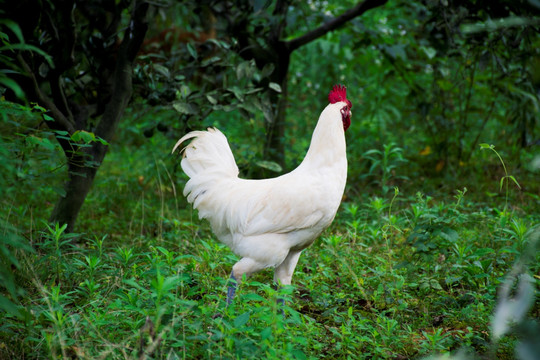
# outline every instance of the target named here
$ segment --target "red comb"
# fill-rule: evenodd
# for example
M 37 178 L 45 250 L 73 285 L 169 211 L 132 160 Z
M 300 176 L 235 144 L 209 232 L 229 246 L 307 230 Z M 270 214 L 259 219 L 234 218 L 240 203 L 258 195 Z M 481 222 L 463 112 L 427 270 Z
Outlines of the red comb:
M 328 99 L 331 104 L 333 104 L 341 101 L 345 102 L 347 100 L 346 95 L 346 89 L 347 88 L 342 85 L 335 85 L 330 93 L 329 92 Z

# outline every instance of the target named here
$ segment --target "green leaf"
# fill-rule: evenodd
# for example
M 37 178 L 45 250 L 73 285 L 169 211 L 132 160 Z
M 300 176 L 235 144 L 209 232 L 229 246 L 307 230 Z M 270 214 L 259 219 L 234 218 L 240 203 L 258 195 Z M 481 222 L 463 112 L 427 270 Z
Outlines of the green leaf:
M 363 153 L 363 156 L 365 156 L 373 154 L 382 155 L 382 152 L 380 150 L 374 149 L 370 149 L 372 150 L 369 150 Z
M 243 91 L 240 87 L 234 86 L 231 87 L 227 89 L 227 90 L 234 94 L 235 96 L 238 100 L 243 101 L 244 99 L 244 95 Z
M 50 56 L 42 50 L 38 48 L 35 46 L 23 43 L 21 44 L 10 44 L 7 46 L 0 47 L 0 52 L 8 50 L 12 50 L 31 51 L 37 53 L 45 58 L 49 65 L 53 65 L 51 56 Z
M 0 76 L 0 84 L 4 85 L 7 88 L 11 89 L 14 93 L 19 99 L 23 99 L 25 98 L 25 94 L 21 87 L 13 80 L 4 76 Z
M 78 130 L 71 136 L 71 140 L 75 142 L 82 142 L 86 144 L 87 144 L 96 140 L 96 139 L 95 135 L 91 132 L 90 132 L 83 130 Z
M 449 276 L 445 278 L 445 283 L 448 285 L 454 284 L 455 283 L 461 281 L 463 277 L 461 276 Z
M 261 71 L 261 77 L 263 77 L 263 78 L 268 76 L 273 72 L 275 67 L 274 64 L 270 63 L 269 63 L 265 65 Z
M 55 186 L 52 186 L 52 190 L 56 193 L 62 197 L 64 197 L 66 196 L 66 192 L 64 188 Z
M 270 339 L 272 336 L 272 328 L 270 327 L 265 327 L 261 332 L 261 340 L 263 340 Z
M 106 140 L 100 137 L 97 137 L 96 135 L 95 141 L 99 142 L 104 145 L 108 146 L 109 144 Z
M 181 98 L 185 99 L 190 96 L 192 92 L 188 85 L 182 84 L 179 91 L 179 94 Z
M 16 22 L 6 19 L 2 19 L 4 20 L 0 20 L 0 24 L 6 25 L 16 36 L 17 37 L 19 42 L 24 43 L 24 39 L 23 34 L 19 26 Z
M 519 189 L 521 189 L 521 187 L 517 181 L 514 177 L 515 176 L 509 175 L 508 177 L 516 184 Z
M 48 138 L 42 138 L 41 145 L 47 149 L 50 150 L 54 150 L 55 146 Z
M 194 105 L 189 103 L 181 102 L 177 102 L 173 103 L 173 108 L 177 111 L 182 114 L 190 115 L 197 114 L 198 112 L 198 108 Z
M 217 47 L 225 49 L 229 49 L 230 48 L 230 44 L 224 41 L 219 40 L 215 39 L 208 39 L 206 42 L 212 43 L 216 45 Z
M 291 352 L 295 359 L 304 360 L 302 359 L 307 359 L 307 357 L 303 351 L 299 349 L 293 349 Z
M 430 60 L 434 58 L 435 57 L 437 53 L 436 49 L 435 49 L 431 47 L 421 46 L 420 49 L 423 50 L 423 51 Z
M 212 96 L 207 94 L 206 97 L 209 102 L 213 105 L 215 105 L 219 102 Z
M 404 61 L 408 60 L 407 59 L 407 56 L 405 50 L 406 45 L 404 44 L 398 44 L 394 45 L 390 45 L 392 46 L 386 45 L 382 45 L 382 49 L 393 59 L 398 59 L 398 58 Z
M 250 73 L 251 63 L 250 61 L 244 61 L 237 66 L 236 71 L 236 75 L 238 80 L 239 80 L 245 77 L 248 78 L 250 77 Z
M 439 282 L 435 279 L 431 279 L 429 282 L 431 288 L 434 289 L 438 290 L 442 290 L 442 287 Z
M 162 285 L 162 290 L 164 291 L 168 291 L 176 286 L 178 282 L 179 277 L 177 276 L 173 276 L 171 277 L 167 277 L 164 281 Z
M 459 238 L 459 234 L 454 230 L 450 228 L 445 228 L 443 229 L 442 229 L 439 235 L 440 236 L 444 239 L 451 242 L 456 242 Z
M 493 149 L 494 147 L 494 145 L 490 145 L 486 143 L 482 143 L 478 145 L 481 147 L 479 148 L 484 149 Z
M 201 64 L 202 67 L 205 67 L 212 64 L 217 62 L 221 60 L 221 58 L 216 56 L 213 57 L 208 59 L 203 60 Z
M 256 112 L 261 110 L 261 104 L 258 98 L 254 97 L 249 97 L 239 106 L 244 109 L 250 113 L 256 113 Z
M 44 139 L 45 138 L 41 138 L 34 135 L 30 135 L 25 137 L 26 142 L 30 145 L 36 145 L 40 146 L 43 145 Z
M 154 70 L 158 73 L 165 77 L 165 78 L 170 79 L 170 72 L 168 68 L 160 64 L 158 64 L 154 63 L 153 66 Z
M 7 313 L 20 318 L 22 316 L 21 315 L 18 308 L 16 304 L 15 304 L 7 298 L 2 295 L 0 295 L 0 309 L 4 310 Z
M 44 113 L 45 114 L 42 114 L 44 120 L 47 121 L 55 121 L 53 120 L 55 119 L 50 116 Z M 67 135 L 67 132 L 66 133 Z
M 262 161 L 257 161 L 256 160 L 255 165 L 265 169 L 267 169 L 271 171 L 276 172 L 278 173 L 282 171 L 282 167 L 278 164 L 274 162 L 261 160 Z
M 129 278 L 131 279 L 127 279 L 123 280 L 124 283 L 133 287 L 143 292 L 147 292 L 149 290 L 146 288 L 141 286 L 134 278 Z
M 245 325 L 248 321 L 250 317 L 250 312 L 245 312 L 247 313 L 242 314 L 235 318 L 234 322 L 234 326 L 237 328 L 239 328 Z
M 278 84 L 274 82 L 270 82 L 268 86 L 269 86 L 269 88 L 279 93 L 283 92 L 282 91 L 281 86 Z
M 190 55 L 195 59 L 199 58 L 197 52 L 191 43 L 188 43 L 187 45 L 187 49 Z

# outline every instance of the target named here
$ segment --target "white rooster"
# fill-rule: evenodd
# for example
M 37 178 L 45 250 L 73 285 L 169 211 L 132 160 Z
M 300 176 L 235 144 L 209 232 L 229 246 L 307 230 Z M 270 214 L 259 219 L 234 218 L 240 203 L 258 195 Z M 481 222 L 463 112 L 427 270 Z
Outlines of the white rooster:
M 233 267 L 231 275 L 232 283 L 227 292 L 227 303 L 231 303 L 236 290 L 236 281 L 268 267 L 275 267 L 274 280 L 283 285 L 289 285 L 301 252 L 310 245 L 332 222 L 342 199 L 347 175 L 346 145 L 344 133 L 350 125 L 352 103 L 346 98 L 346 88 L 337 84 L 328 95 L 329 103 L 320 115 L 307 153 L 301 164 L 291 172 L 275 178 L 256 180 L 238 178 L 239 171 L 226 137 L 218 129 L 210 128 L 206 131 L 193 131 L 182 137 L 173 148 L 173 153 L 185 140 L 194 139 L 183 150 L 182 168 L 190 179 L 185 186 L 184 194 L 199 212 L 199 218 L 209 220 L 213 231 L 217 238 L 241 258 Z

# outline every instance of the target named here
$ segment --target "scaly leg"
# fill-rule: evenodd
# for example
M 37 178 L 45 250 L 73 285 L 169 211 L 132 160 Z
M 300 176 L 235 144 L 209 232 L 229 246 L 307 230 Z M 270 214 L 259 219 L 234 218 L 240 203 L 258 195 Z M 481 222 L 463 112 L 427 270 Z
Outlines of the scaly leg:
M 237 287 L 237 280 L 234 275 L 234 273 L 232 270 L 231 273 L 229 280 L 229 284 L 227 292 L 227 301 L 226 299 L 227 305 L 230 305 L 235 294 Z
M 227 293 L 227 305 L 230 305 L 235 295 L 238 283 L 242 280 L 244 273 L 247 277 L 252 274 L 267 267 L 266 265 L 249 258 L 243 258 L 234 265 L 230 276 L 229 285 Z

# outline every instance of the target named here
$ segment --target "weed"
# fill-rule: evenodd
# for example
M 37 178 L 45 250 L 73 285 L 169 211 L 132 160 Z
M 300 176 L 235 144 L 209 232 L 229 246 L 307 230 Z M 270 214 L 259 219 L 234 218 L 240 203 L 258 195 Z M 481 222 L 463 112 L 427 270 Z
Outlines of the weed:
M 391 179 L 406 179 L 406 176 L 399 176 L 395 174 L 396 169 L 407 162 L 403 155 L 403 148 L 398 147 L 393 143 L 383 145 L 383 150 L 373 149 L 367 151 L 362 154 L 363 157 L 371 161 L 371 164 L 368 173 L 364 176 L 373 176 L 378 168 L 382 179 L 376 181 L 381 185 L 383 196 L 391 189 L 390 183 Z
M 521 187 L 514 176 L 509 174 L 507 170 L 506 166 L 502 158 L 499 153 L 495 150 L 495 146 L 483 143 L 479 145 L 481 149 L 488 149 L 495 153 L 499 160 L 503 168 L 505 175 L 500 180 L 499 187 L 501 188 L 498 190 L 502 191 L 503 186 L 505 186 L 505 204 L 503 214 L 507 213 L 508 202 L 509 192 L 509 184 L 510 180 L 515 183 L 515 184 L 520 190 Z

